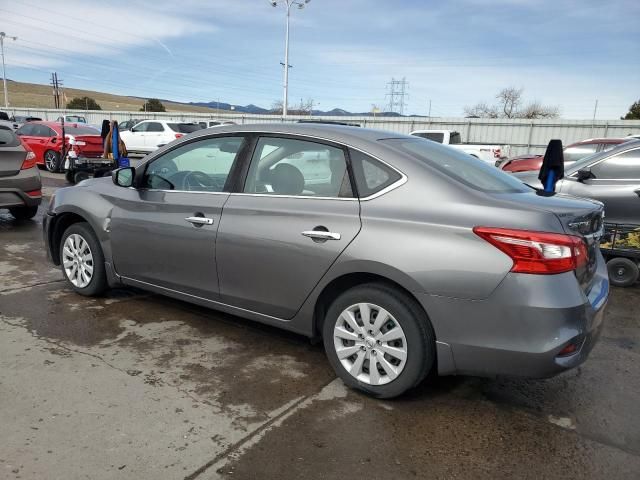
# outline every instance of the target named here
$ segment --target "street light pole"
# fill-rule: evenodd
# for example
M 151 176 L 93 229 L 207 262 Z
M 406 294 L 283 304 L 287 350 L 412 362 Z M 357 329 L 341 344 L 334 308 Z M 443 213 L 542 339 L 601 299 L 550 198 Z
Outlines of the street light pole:
M 286 7 L 286 21 L 285 44 L 285 51 L 283 69 L 284 67 L 283 96 L 283 106 L 282 113 L 283 117 L 286 117 L 288 112 L 288 71 L 290 67 L 289 62 L 289 42 L 290 20 L 290 8 L 295 5 L 300 9 L 303 9 L 305 5 L 309 3 L 312 0 L 282 0 Z M 278 1 L 273 0 L 270 2 L 273 7 L 278 7 Z
M 7 36 L 5 32 L 0 32 L 0 52 L 2 59 L 3 83 L 4 93 L 4 97 L 5 109 L 7 109 L 9 105 L 8 100 L 8 94 L 7 83 L 5 62 L 4 45 L 4 41 L 5 37 L 15 40 L 18 38 L 16 37 Z

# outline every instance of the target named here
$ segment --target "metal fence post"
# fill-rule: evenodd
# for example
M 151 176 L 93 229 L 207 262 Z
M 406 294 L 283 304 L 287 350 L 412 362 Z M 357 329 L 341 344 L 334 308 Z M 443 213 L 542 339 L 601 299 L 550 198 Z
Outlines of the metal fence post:
M 529 151 L 531 147 L 531 145 L 533 134 L 534 126 L 534 122 L 532 121 L 530 125 L 530 127 L 527 145 L 527 153 L 531 153 Z

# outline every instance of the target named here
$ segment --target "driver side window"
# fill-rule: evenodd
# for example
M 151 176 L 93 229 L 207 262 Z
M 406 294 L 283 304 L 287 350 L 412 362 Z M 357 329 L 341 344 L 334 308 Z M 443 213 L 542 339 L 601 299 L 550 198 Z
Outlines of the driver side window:
M 166 153 L 149 164 L 146 170 L 144 178 L 144 188 L 152 189 L 200 192 L 223 192 L 228 176 L 244 142 L 244 137 L 223 137 L 219 138 L 211 138 L 188 143 Z

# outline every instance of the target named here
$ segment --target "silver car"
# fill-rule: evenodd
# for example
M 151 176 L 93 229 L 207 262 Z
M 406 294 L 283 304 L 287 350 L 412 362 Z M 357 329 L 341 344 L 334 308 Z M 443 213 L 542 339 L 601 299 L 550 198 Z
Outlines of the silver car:
M 140 167 L 116 170 L 112 178 L 88 180 L 57 192 L 44 221 L 47 250 L 74 290 L 83 295 L 98 295 L 109 287 L 131 285 L 321 339 L 331 365 L 346 384 L 380 398 L 394 397 L 421 382 L 428 373 L 548 377 L 583 363 L 600 333 L 609 286 L 606 268 L 598 247 L 602 226 L 603 206 L 600 202 L 561 196 L 544 197 L 516 179 L 465 154 L 421 138 L 351 127 L 314 124 L 278 124 L 217 127 L 192 133 L 152 153 Z

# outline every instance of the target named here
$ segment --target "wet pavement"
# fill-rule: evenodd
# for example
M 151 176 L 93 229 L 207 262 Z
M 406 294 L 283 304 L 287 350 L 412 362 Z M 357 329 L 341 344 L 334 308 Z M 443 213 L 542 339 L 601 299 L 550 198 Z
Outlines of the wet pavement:
M 612 290 L 603 337 L 584 366 L 549 380 L 455 377 L 433 378 L 409 394 L 392 401 L 377 401 L 346 389 L 331 370 L 320 345 L 311 345 L 305 338 L 178 301 L 132 289 L 117 289 L 96 300 L 75 295 L 63 282 L 60 271 L 46 262 L 41 237 L 41 214 L 33 221 L 18 223 L 0 209 L 0 478 L 247 479 L 349 478 L 386 479 L 425 478 L 640 478 L 640 287 Z M 64 183 L 49 176 L 44 180 L 47 193 Z

